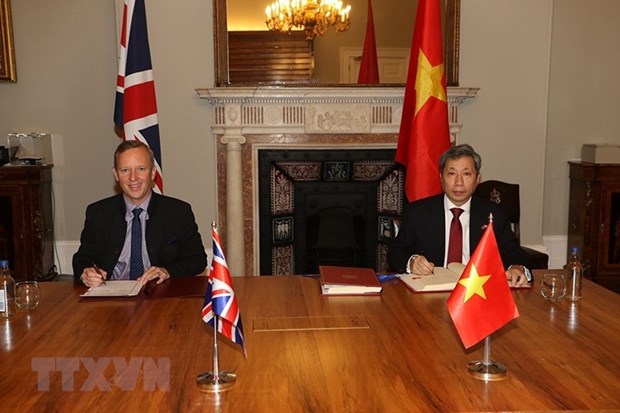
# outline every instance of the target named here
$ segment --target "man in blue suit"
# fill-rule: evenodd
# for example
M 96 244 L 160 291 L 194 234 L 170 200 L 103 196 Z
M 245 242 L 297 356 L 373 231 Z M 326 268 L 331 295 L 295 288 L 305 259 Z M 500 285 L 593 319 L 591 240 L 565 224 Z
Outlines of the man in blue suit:
M 155 170 L 153 152 L 142 141 L 123 141 L 115 150 L 113 173 L 123 193 L 95 202 L 87 207 L 85 224 L 81 236 L 81 244 L 73 259 L 74 278 L 89 287 L 97 286 L 107 279 L 138 279 L 144 283 L 155 279 L 159 283 L 171 277 L 197 275 L 205 270 L 207 263 L 206 254 L 191 207 L 187 202 L 158 194 L 152 191 Z
M 466 264 L 477 245 L 488 223 L 489 214 L 493 214 L 493 226 L 503 264 L 506 269 L 506 276 L 510 286 L 521 286 L 532 281 L 532 276 L 527 267 L 527 258 L 518 241 L 502 208 L 484 199 L 472 196 L 480 180 L 481 158 L 470 145 L 462 144 L 450 148 L 441 156 L 439 165 L 441 182 L 444 193 L 426 198 L 407 204 L 404 209 L 401 228 L 397 236 L 389 246 L 388 261 L 392 269 L 401 273 L 406 272 L 424 276 L 432 274 L 435 266 L 447 266 L 451 223 L 453 216 L 451 209 L 457 208 L 461 210 L 459 218 L 462 228 L 462 245 L 460 259 L 455 260 Z

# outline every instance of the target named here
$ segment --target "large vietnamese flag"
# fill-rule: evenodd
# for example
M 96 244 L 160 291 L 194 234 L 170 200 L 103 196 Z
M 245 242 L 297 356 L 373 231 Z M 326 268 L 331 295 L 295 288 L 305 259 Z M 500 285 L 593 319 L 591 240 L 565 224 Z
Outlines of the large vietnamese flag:
M 377 51 L 374 27 L 374 23 L 371 0 L 368 0 L 368 11 L 366 32 L 362 56 L 358 78 L 358 84 L 376 84 L 380 83 L 379 76 Z
M 419 0 L 414 31 L 397 149 L 395 161 L 405 166 L 407 171 L 405 184 L 407 197 L 409 202 L 441 192 L 438 163 L 440 155 L 449 148 L 450 144 L 445 70 L 443 60 L 441 20 L 439 0 Z
M 474 345 L 520 315 L 512 296 L 507 280 L 491 222 L 487 227 L 480 241 L 447 302 L 449 312 L 464 346 L 468 348 Z

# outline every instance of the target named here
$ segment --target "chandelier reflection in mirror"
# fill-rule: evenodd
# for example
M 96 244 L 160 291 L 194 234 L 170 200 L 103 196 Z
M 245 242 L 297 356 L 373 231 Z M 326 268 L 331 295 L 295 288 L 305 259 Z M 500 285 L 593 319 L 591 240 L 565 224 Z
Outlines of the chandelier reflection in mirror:
M 266 7 L 266 24 L 270 31 L 278 31 L 288 33 L 294 28 L 304 29 L 305 33 L 305 37 L 308 41 L 313 40 L 315 36 L 324 34 L 332 25 L 336 31 L 346 31 L 349 27 L 350 23 L 349 14 L 351 9 L 350 5 L 343 7 L 343 2 L 339 0 L 276 0 Z

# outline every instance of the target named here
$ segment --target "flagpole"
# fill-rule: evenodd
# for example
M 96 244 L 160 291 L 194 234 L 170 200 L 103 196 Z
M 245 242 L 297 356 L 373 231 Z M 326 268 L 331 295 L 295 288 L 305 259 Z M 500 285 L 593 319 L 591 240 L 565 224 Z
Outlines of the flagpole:
M 475 378 L 486 381 L 498 381 L 506 378 L 507 371 L 507 367 L 501 363 L 495 362 L 491 360 L 491 351 L 490 334 L 485 339 L 483 361 L 476 361 L 468 363 L 468 372 Z M 492 213 L 489 213 L 489 223 L 490 225 L 495 221 Z
M 214 337 L 213 348 L 213 375 L 215 380 L 219 380 L 219 357 L 217 339 L 217 327 L 219 320 L 219 316 L 215 315 L 214 314 L 213 333 Z
M 486 366 L 487 365 L 491 364 L 490 351 L 490 346 L 491 348 L 490 341 L 490 336 L 487 336 L 485 339 L 484 354 L 483 362 Z
M 217 339 L 218 331 L 217 327 L 219 322 L 219 317 L 214 314 L 213 325 L 213 332 L 214 336 L 213 347 L 213 371 L 204 372 L 198 375 L 197 381 L 201 388 L 209 392 L 218 392 L 227 390 L 234 385 L 236 378 L 236 374 L 228 371 L 219 372 L 219 359 Z
M 504 364 L 497 362 L 491 360 L 491 352 L 490 335 L 485 338 L 484 353 L 483 360 L 475 361 L 468 363 L 468 371 L 471 376 L 477 379 L 487 381 L 499 381 L 506 378 L 507 370 L 506 366 Z
M 210 392 L 218 392 L 227 390 L 233 386 L 236 380 L 236 373 L 228 371 L 219 371 L 219 357 L 217 337 L 219 332 L 234 342 L 241 345 L 245 353 L 243 345 L 243 329 L 237 303 L 232 288 L 232 281 L 220 243 L 216 223 L 212 222 L 213 250 L 214 255 L 209 273 L 209 281 L 207 291 L 205 295 L 205 304 L 202 311 L 203 321 L 213 325 L 213 371 L 199 374 L 196 381 L 203 390 Z M 234 332 L 230 333 L 232 328 Z

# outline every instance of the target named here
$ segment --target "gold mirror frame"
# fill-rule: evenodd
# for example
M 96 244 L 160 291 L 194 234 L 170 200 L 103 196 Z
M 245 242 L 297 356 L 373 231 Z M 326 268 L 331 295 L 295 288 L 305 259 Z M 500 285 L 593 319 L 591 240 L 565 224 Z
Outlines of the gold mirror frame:
M 293 87 L 297 86 L 324 87 L 348 87 L 353 86 L 368 87 L 369 85 L 345 84 L 337 83 L 320 83 L 304 84 L 281 82 L 263 82 L 250 84 L 244 83 L 231 84 L 230 80 L 228 62 L 228 48 L 227 11 L 226 0 L 214 0 L 214 29 L 215 63 L 215 87 L 238 86 L 278 86 Z M 445 0 L 445 6 L 445 55 L 446 78 L 448 86 L 459 86 L 459 52 L 460 30 L 460 0 Z M 381 86 L 387 84 L 370 85 L 371 86 Z
M 16 75 L 12 26 L 11 15 L 10 0 L 0 0 L 0 82 L 16 82 Z

